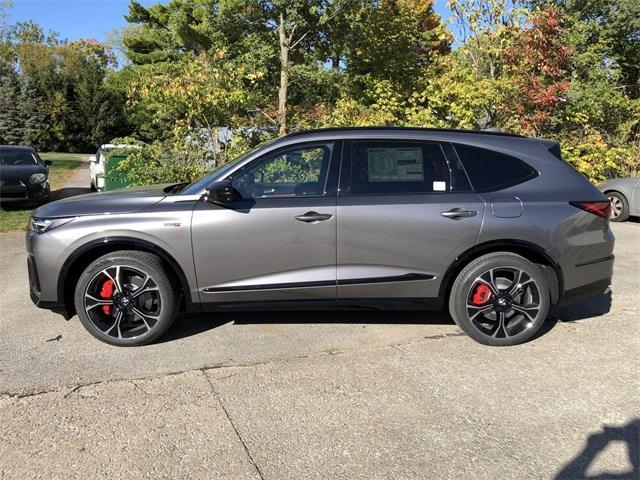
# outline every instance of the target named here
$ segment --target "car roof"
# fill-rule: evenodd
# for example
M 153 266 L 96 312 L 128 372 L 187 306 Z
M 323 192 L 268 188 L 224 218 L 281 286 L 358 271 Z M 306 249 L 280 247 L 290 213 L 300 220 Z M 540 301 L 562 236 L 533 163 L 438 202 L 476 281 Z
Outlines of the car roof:
M 433 133 L 446 134 L 448 133 L 457 135 L 462 134 L 484 135 L 521 138 L 528 138 L 518 134 L 509 133 L 491 129 L 485 130 L 452 129 L 436 128 L 412 127 L 390 126 L 369 126 L 365 127 L 337 127 L 307 130 L 289 133 L 286 137 L 293 137 L 326 133 L 343 133 L 351 135 L 356 134 L 359 132 L 365 133 L 376 132 L 392 132 L 400 134 L 405 133 Z
M 33 148 L 29 146 L 15 145 L 0 145 L 0 149 L 5 150 L 27 150 L 31 151 L 35 150 Z

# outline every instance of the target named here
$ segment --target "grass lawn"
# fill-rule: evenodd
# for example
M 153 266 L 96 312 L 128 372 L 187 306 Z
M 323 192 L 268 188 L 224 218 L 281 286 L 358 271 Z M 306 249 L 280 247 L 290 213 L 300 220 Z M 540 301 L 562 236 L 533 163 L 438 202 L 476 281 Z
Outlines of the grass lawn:
M 89 154 L 55 153 L 38 153 L 43 160 L 50 160 L 54 162 L 49 168 L 49 176 L 52 192 L 62 188 L 67 177 L 77 168 L 81 166 L 83 159 L 88 157 Z M 0 208 L 0 232 L 23 230 L 26 226 L 30 214 L 35 205 L 29 204 L 15 203 L 17 204 L 3 204 Z

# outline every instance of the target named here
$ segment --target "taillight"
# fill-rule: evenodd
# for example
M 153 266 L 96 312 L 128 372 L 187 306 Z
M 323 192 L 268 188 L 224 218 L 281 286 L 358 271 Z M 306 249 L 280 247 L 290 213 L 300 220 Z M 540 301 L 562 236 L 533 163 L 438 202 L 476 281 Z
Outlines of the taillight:
M 570 201 L 569 203 L 574 206 L 581 209 L 598 216 L 608 219 L 611 213 L 611 203 L 605 200 L 603 201 Z

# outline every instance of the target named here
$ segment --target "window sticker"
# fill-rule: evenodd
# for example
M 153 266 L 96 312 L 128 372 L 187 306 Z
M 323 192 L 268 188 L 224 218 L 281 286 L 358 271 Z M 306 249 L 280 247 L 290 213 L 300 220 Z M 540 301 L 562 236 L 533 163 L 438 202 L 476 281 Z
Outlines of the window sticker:
M 403 181 L 424 181 L 424 170 L 422 158 L 422 147 L 394 147 L 390 148 L 367 148 L 368 170 L 368 182 L 374 182 Z
M 433 191 L 446 191 L 446 182 L 444 181 L 433 181 Z

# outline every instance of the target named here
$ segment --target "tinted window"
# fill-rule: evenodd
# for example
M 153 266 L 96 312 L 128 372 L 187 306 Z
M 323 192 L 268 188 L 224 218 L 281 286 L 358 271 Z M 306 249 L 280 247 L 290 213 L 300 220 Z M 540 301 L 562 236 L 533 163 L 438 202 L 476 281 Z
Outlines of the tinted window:
M 516 158 L 486 149 L 464 145 L 455 145 L 456 150 L 468 175 L 473 187 L 477 191 L 489 191 L 503 189 L 523 182 L 536 176 L 537 172 L 527 164 Z
M 233 185 L 241 194 L 245 198 L 281 198 L 307 196 L 323 196 L 331 153 L 333 148 L 333 144 L 323 144 L 321 145 L 311 145 L 289 149 L 265 157 L 234 176 Z
M 0 164 L 5 165 L 32 165 L 37 164 L 37 158 L 34 153 L 28 150 L 24 149 L 7 149 L 3 150 L 0 150 Z
M 350 195 L 424 193 L 451 191 L 451 176 L 441 147 L 438 143 L 387 141 L 355 141 L 351 143 L 350 155 L 343 168 L 341 192 Z

